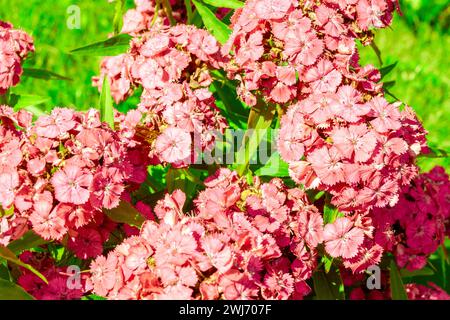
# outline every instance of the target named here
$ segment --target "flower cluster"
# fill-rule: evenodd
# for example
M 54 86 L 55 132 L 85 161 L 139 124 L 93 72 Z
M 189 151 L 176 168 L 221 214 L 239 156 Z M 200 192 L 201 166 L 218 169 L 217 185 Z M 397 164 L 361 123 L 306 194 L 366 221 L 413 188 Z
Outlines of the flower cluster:
M 405 285 L 409 300 L 450 300 L 450 295 L 445 292 L 442 288 L 433 283 L 429 282 L 427 286 L 419 284 L 409 284 Z
M 133 113 L 133 117 L 137 118 L 141 112 L 141 119 L 136 123 L 138 135 L 146 141 L 150 149 L 150 157 L 179 166 L 185 165 L 194 161 L 194 148 L 202 150 L 212 147 L 216 133 L 223 132 L 227 125 L 225 119 L 219 114 L 214 98 L 207 88 L 212 82 L 210 70 L 220 68 L 224 63 L 217 41 L 207 31 L 184 25 L 178 25 L 170 28 L 157 27 L 133 39 L 129 53 L 104 60 L 102 67 L 102 74 L 107 76 L 111 84 L 113 95 L 117 102 L 124 99 L 137 87 L 144 88 L 138 110 Z
M 241 81 L 238 90 L 241 97 L 248 105 L 255 105 L 260 97 L 269 103 L 278 103 L 289 107 L 286 115 L 282 118 L 278 144 L 280 154 L 289 164 L 291 178 L 309 188 L 315 188 L 327 191 L 334 195 L 333 202 L 341 211 L 366 211 L 373 207 L 380 207 L 396 203 L 400 187 L 407 184 L 418 172 L 413 160 L 421 152 L 426 151 L 425 132 L 409 106 L 400 112 L 400 103 L 390 104 L 384 97 L 379 71 L 372 66 L 360 67 L 355 39 L 367 43 L 371 41 L 371 29 L 389 26 L 396 1 L 373 0 L 336 2 L 330 1 L 310 2 L 259 0 L 246 1 L 245 7 L 236 12 L 232 19 L 233 32 L 228 42 L 222 49 L 224 54 L 230 53 L 230 62 L 227 67 L 229 77 Z
M 78 274 L 79 278 L 75 279 L 71 281 L 70 277 L 75 278 L 73 273 L 68 273 L 67 268 L 56 266 L 53 258 L 47 253 L 39 253 L 28 251 L 26 251 L 20 255 L 20 259 L 31 266 L 35 269 L 40 271 L 43 276 L 48 280 L 48 285 L 40 278 L 29 270 L 24 268 L 21 268 L 22 273 L 17 280 L 18 284 L 24 288 L 27 292 L 37 299 L 42 300 L 79 300 L 83 295 L 86 276 L 84 275 Z
M 127 33 L 133 35 L 137 35 L 151 29 L 155 25 L 170 25 L 170 20 L 165 13 L 163 9 L 160 5 L 161 3 L 157 5 L 158 1 L 152 0 L 134 0 L 136 8 L 130 9 L 124 14 L 123 21 L 122 33 Z M 186 19 L 186 9 L 183 1 L 177 0 L 168 0 L 171 7 L 171 15 L 175 22 L 184 23 Z
M 403 111 L 398 111 L 398 104 L 390 104 L 382 97 L 378 96 L 364 103 L 362 95 L 351 86 L 343 86 L 335 94 L 304 100 L 292 106 L 283 118 L 278 141 L 278 148 L 283 159 L 289 163 L 290 174 L 294 181 L 303 184 L 307 188 L 315 188 L 330 192 L 333 196 L 332 203 L 344 212 L 356 211 L 363 212 L 374 207 L 382 207 L 395 204 L 398 200 L 398 194 L 402 186 L 407 184 L 419 173 L 415 163 L 416 157 L 427 149 L 425 137 L 426 133 L 411 109 L 407 105 Z M 316 116 L 324 117 L 318 121 Z
M 0 94 L 4 94 L 9 88 L 16 85 L 19 81 L 23 70 L 21 65 L 24 59 L 28 56 L 30 52 L 34 52 L 34 47 L 33 40 L 25 31 L 14 29 L 11 23 L 0 21 Z
M 113 299 L 231 299 L 300 299 L 311 291 L 306 282 L 317 264 L 317 247 L 323 240 L 323 223 L 321 215 L 315 207 L 309 203 L 304 192 L 299 189 L 287 189 L 278 178 L 262 185 L 256 180 L 254 186 L 249 186 L 233 172 L 227 169 L 220 169 L 216 174 L 205 181 L 206 188 L 195 201 L 195 210 L 187 215 L 181 212 L 186 198 L 183 192 L 177 190 L 158 202 L 154 210 L 158 221 L 148 221 L 142 226 L 140 235 L 128 238 L 106 256 L 98 257 L 91 265 L 91 275 L 86 286 L 97 294 Z
M 341 270 L 341 276 L 345 287 L 349 289 L 349 300 L 387 300 L 391 299 L 391 287 L 389 275 L 389 270 L 383 270 L 380 274 L 381 278 L 380 279 L 379 288 L 368 289 L 367 284 L 367 276 L 363 274 L 351 274 L 345 270 Z M 409 283 L 405 285 L 405 290 L 409 300 L 450 300 L 450 296 L 441 288 L 432 282 L 428 282 L 428 286 L 414 283 Z
M 403 188 L 396 206 L 389 208 L 377 208 L 371 213 L 375 230 L 375 241 L 387 251 L 393 252 L 400 267 L 406 267 L 409 271 L 421 269 L 426 265 L 428 257 L 444 242 L 445 236 L 449 236 L 450 216 L 450 183 L 449 178 L 442 167 L 435 167 L 431 172 L 418 176 L 410 185 Z
M 366 44 L 371 41 L 373 28 L 381 28 L 389 26 L 395 6 L 394 0 L 303 1 L 285 0 L 249 0 L 242 9 L 238 9 L 232 18 L 232 26 L 233 32 L 227 43 L 222 49 L 224 54 L 230 54 L 232 60 L 227 69 L 229 77 L 240 81 L 238 92 L 243 101 L 252 106 L 256 104 L 259 96 L 270 102 L 284 104 L 310 96 L 318 98 L 317 94 L 323 96 L 329 93 L 335 93 L 338 86 L 353 85 L 369 92 L 379 92 L 382 86 L 376 83 L 380 79 L 380 74 L 371 65 L 363 68 L 358 65 L 358 56 L 355 39 L 359 39 Z
M 117 207 L 126 186 L 143 183 L 146 176 L 146 164 L 132 163 L 134 157 L 128 153 L 127 139 L 101 122 L 98 111 L 78 112 L 63 108 L 54 108 L 50 115 L 41 116 L 32 124 L 32 114 L 25 111 L 14 113 L 10 107 L 0 106 L 0 120 L 2 124 L 0 131 L 0 203 L 3 209 L 12 213 L 0 218 L 0 242 L 5 245 L 18 238 L 31 227 L 39 235 L 45 239 L 60 240 L 69 233 L 68 247 L 80 258 L 94 257 L 102 253 L 102 245 L 115 225 L 102 214 L 102 208 L 111 209 Z

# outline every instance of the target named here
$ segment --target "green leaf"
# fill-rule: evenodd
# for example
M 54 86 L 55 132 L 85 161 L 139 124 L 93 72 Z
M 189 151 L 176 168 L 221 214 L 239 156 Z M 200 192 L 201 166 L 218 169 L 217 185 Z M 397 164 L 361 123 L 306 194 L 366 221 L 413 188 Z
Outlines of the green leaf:
M 190 0 L 184 0 L 184 2 L 187 14 L 187 24 L 191 24 L 193 17 L 192 5 Z
M 402 281 L 401 276 L 394 259 L 392 259 L 390 265 L 390 282 L 391 294 L 392 300 L 408 300 L 408 298 L 404 285 Z
M 269 128 L 275 116 L 276 110 L 275 106 L 272 104 L 268 104 L 259 99 L 257 104 L 251 110 L 249 115 L 247 128 L 256 130 L 250 130 L 245 134 L 243 143 L 237 155 L 237 171 L 240 176 L 244 175 L 247 171 L 250 160 L 256 152 L 264 136 L 262 133 Z
M 386 89 L 384 90 L 392 88 L 396 83 L 396 81 L 387 81 L 389 82 L 384 82 L 383 85 L 383 89 Z
M 74 49 L 69 52 L 71 54 L 83 55 L 92 56 L 113 56 L 121 54 L 126 53 L 129 48 L 129 44 L 132 37 L 127 34 L 120 34 L 106 40 L 97 42 L 89 45 Z
M 223 22 L 219 20 L 213 12 L 204 4 L 197 0 L 192 0 L 195 6 L 203 21 L 205 26 L 214 36 L 220 43 L 224 44 L 228 39 L 232 31 Z
M 28 249 L 32 248 L 48 243 L 48 241 L 47 241 L 38 235 L 32 230 L 30 230 L 24 234 L 20 239 L 15 240 L 12 242 L 7 246 L 13 253 L 18 254 Z
M 383 79 L 385 77 L 397 66 L 398 62 L 396 62 L 380 69 L 379 70 L 381 75 L 381 79 Z
M 113 24 L 114 34 L 116 35 L 120 33 L 122 27 L 123 21 L 123 15 L 125 3 L 125 0 L 116 0 L 114 16 L 113 20 Z
M 40 104 L 44 103 L 50 100 L 50 98 L 48 97 L 44 97 L 40 96 L 23 94 L 24 95 L 12 94 L 11 93 L 10 98 L 9 105 L 13 107 L 15 111 L 17 111 L 21 109 L 25 109 L 33 113 L 37 116 L 43 115 L 44 113 L 43 111 L 38 108 L 31 108 L 34 107 Z
M 143 223 L 144 223 L 145 219 L 130 203 L 125 201 L 121 201 L 118 207 L 111 209 L 104 209 L 104 213 L 113 221 L 119 223 L 124 223 L 140 228 Z
M 327 204 L 327 202 L 324 206 L 324 214 L 323 212 L 324 224 L 326 224 L 333 223 L 341 214 L 338 209 L 330 204 Z
M 404 278 L 414 277 L 421 276 L 430 276 L 434 275 L 434 271 L 431 268 L 425 267 L 419 270 L 410 271 L 406 269 L 401 269 L 400 272 L 401 277 Z
M 314 291 L 316 295 L 315 298 L 317 300 L 345 300 L 345 295 L 344 288 L 341 277 L 337 269 L 338 268 L 333 268 L 327 273 L 323 270 L 319 270 L 314 273 L 313 276 Z
M 429 147 L 430 152 L 425 154 L 420 154 L 419 157 L 426 158 L 448 158 L 449 156 L 449 151 L 448 151 L 438 148 Z
M 235 87 L 229 80 L 225 79 L 214 81 L 210 88 L 216 97 L 216 103 L 221 112 L 235 129 L 245 129 L 247 126 L 247 121 L 250 109 L 249 107 L 239 100 L 237 96 Z M 224 76 L 219 72 L 212 75 L 217 78 Z
M 38 271 L 33 267 L 32 266 L 21 261 L 11 250 L 4 246 L 0 245 L 0 257 L 5 259 L 10 262 L 27 269 L 33 273 L 41 279 L 47 284 L 48 284 L 48 282 L 46 278 Z
M 74 80 L 70 78 L 65 76 L 60 75 L 51 71 L 50 71 L 43 69 L 29 68 L 25 68 L 24 67 L 22 76 L 40 79 L 47 80 L 61 80 L 70 81 Z
M 283 177 L 289 177 L 289 165 L 283 160 L 281 158 L 278 152 L 274 152 L 271 156 L 266 164 L 262 167 L 255 171 L 255 175 L 260 176 Z
M 236 0 L 203 0 L 203 2 L 212 6 L 220 8 L 226 8 L 235 9 L 240 8 L 244 6 L 244 3 L 240 1 Z
M 325 255 L 323 256 L 322 257 L 322 262 L 324 266 L 325 273 L 329 273 L 333 264 L 333 262 L 334 258 L 327 256 L 329 255 Z
M 106 298 L 93 294 L 91 294 L 87 296 L 84 296 L 80 299 L 83 300 L 107 300 Z
M 0 300 L 34 300 L 34 297 L 29 294 L 21 287 L 11 282 L 1 279 L 0 280 Z
M 114 110 L 112 98 L 111 94 L 109 81 L 105 75 L 103 81 L 101 94 L 99 104 L 99 108 L 101 116 L 101 120 L 104 122 L 108 123 L 111 128 L 114 129 Z

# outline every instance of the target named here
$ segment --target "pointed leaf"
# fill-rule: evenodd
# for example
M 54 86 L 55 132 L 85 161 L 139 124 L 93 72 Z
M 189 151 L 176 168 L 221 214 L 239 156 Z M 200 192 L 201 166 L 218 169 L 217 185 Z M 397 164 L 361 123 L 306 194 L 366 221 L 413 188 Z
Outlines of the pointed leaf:
M 401 276 L 394 259 L 392 259 L 390 265 L 390 282 L 391 294 L 392 300 L 408 300 L 408 298 L 404 285 L 402 281 Z
M 327 273 L 323 270 L 316 271 L 313 275 L 314 292 L 316 293 L 315 300 L 345 300 L 345 295 L 343 289 L 343 285 L 341 277 L 337 269 L 333 268 Z
M 231 30 L 223 22 L 219 20 L 213 12 L 204 4 L 197 0 L 192 0 L 195 6 L 203 21 L 205 26 L 214 36 L 219 42 L 223 44 L 227 41 L 230 34 L 231 34 Z
M 11 282 L 1 279 L 0 280 L 0 300 L 34 300 L 34 297 L 33 297 L 29 294 L 21 287 Z
M 49 242 L 38 235 L 32 230 L 30 230 L 24 234 L 21 238 L 16 240 L 12 242 L 7 246 L 13 253 L 18 254 L 28 249 L 40 246 L 41 245 L 48 243 Z
M 9 249 L 1 245 L 0 246 L 0 257 L 5 259 L 10 262 L 27 269 L 33 273 L 41 279 L 46 283 L 48 283 L 47 279 L 38 271 L 33 267 L 30 265 L 23 262 Z
M 236 9 L 240 8 L 244 6 L 244 3 L 240 1 L 236 0 L 203 0 L 203 2 L 212 6 L 219 8 L 225 8 Z
M 70 81 L 74 80 L 70 78 L 65 76 L 60 75 L 51 71 L 50 71 L 43 69 L 29 68 L 25 68 L 24 67 L 22 76 L 40 79 L 47 80 L 61 80 Z
M 260 176 L 283 177 L 289 177 L 289 165 L 283 160 L 281 158 L 278 152 L 274 152 L 271 156 L 266 164 L 262 167 L 255 171 L 255 175 Z
M 120 34 L 106 40 L 97 42 L 89 45 L 74 49 L 69 52 L 71 54 L 83 55 L 92 56 L 113 56 L 121 54 L 126 53 L 129 48 L 129 44 L 132 37 L 127 34 Z
M 109 81 L 106 76 L 105 76 L 103 80 L 101 96 L 100 97 L 99 108 L 101 116 L 101 120 L 104 122 L 108 123 L 111 128 L 114 129 L 114 110 L 112 98 L 111 94 Z
M 123 21 L 123 15 L 125 3 L 125 0 L 116 0 L 114 17 L 113 20 L 113 24 L 114 34 L 116 35 L 120 33 L 122 27 Z
M 125 223 L 139 228 L 144 223 L 145 219 L 130 203 L 125 201 L 121 201 L 118 207 L 113 209 L 104 209 L 104 213 L 112 220 L 118 223 Z
M 381 75 L 381 79 L 382 79 L 386 76 L 397 66 L 398 62 L 396 62 L 392 64 L 387 66 L 380 69 L 379 70 Z
M 20 95 L 16 94 L 11 94 L 10 97 L 9 105 L 13 107 L 15 111 L 22 109 L 26 109 L 27 110 L 31 107 L 44 103 L 50 100 L 50 98 L 49 97 L 45 97 L 33 95 L 28 95 L 24 94 Z M 44 114 L 44 112 L 40 110 L 37 115 L 35 112 L 36 117 L 37 116 Z

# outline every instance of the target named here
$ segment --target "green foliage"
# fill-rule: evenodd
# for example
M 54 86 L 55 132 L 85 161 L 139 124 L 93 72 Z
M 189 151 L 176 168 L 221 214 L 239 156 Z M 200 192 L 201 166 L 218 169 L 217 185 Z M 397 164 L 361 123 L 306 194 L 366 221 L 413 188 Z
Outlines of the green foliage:
M 313 280 L 315 296 L 315 300 L 345 300 L 345 295 L 344 288 L 341 277 L 337 268 L 330 267 L 332 268 L 327 272 L 321 268 L 313 274 Z
M 37 247 L 41 245 L 46 244 L 48 241 L 45 240 L 39 236 L 33 231 L 29 230 L 20 238 L 12 242 L 8 245 L 8 249 L 12 251 L 13 253 L 18 254 L 28 249 Z
M 202 19 L 205 26 L 215 37 L 220 43 L 225 43 L 231 33 L 231 31 L 226 24 L 219 20 L 213 12 L 206 5 L 201 2 L 197 0 L 192 0 L 198 12 Z
M 32 272 L 46 283 L 48 283 L 47 279 L 38 271 L 35 268 L 30 265 L 23 262 L 9 249 L 1 245 L 0 246 L 0 258 L 4 259 L 14 264 L 25 268 Z
M 34 298 L 29 294 L 21 287 L 11 282 L 4 280 L 5 279 L 0 279 L 0 300 L 34 300 Z
M 117 208 L 111 209 L 104 209 L 104 213 L 112 220 L 119 223 L 126 223 L 132 226 L 139 227 L 142 225 L 145 220 L 143 216 L 128 202 L 122 200 Z
M 390 282 L 391 296 L 393 300 L 408 300 L 407 294 L 402 280 L 401 276 L 394 259 L 392 259 L 390 265 Z
M 110 89 L 110 85 L 108 80 L 105 75 L 103 80 L 102 89 L 99 102 L 99 107 L 101 118 L 102 121 L 108 123 L 111 128 L 114 129 L 114 110 L 112 98 Z

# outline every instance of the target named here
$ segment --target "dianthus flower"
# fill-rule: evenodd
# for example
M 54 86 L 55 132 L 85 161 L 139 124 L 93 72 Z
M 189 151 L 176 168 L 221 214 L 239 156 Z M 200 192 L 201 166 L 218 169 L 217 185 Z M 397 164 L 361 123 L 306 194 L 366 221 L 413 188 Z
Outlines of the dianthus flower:
M 256 104 L 259 96 L 272 103 L 289 104 L 296 100 L 301 100 L 310 95 L 317 94 L 335 93 L 338 86 L 347 84 L 354 80 L 359 89 L 378 92 L 382 87 L 376 83 L 379 79 L 379 73 L 370 66 L 363 68 L 357 64 L 358 56 L 355 40 L 360 39 L 367 45 L 373 36 L 369 29 L 387 27 L 391 21 L 396 2 L 391 0 L 365 1 L 347 1 L 336 3 L 332 1 L 307 1 L 301 2 L 290 0 L 252 0 L 246 2 L 243 8 L 237 9 L 232 18 L 231 27 L 233 31 L 227 43 L 222 49 L 223 53 L 230 56 L 231 61 L 227 66 L 228 76 L 239 81 L 238 93 L 243 101 L 252 106 Z
M 236 173 L 226 169 L 220 169 L 216 174 L 205 180 L 206 188 L 195 201 L 194 210 L 187 216 L 182 210 L 186 197 L 181 191 L 177 190 L 157 203 L 155 210 L 159 222 L 147 220 L 142 227 L 139 235 L 130 237 L 106 256 L 97 257 L 91 264 L 91 275 L 87 283 L 88 290 L 111 299 L 299 299 L 309 294 L 311 290 L 305 281 L 310 278 L 317 263 L 316 247 L 322 242 L 323 222 L 317 208 L 309 203 L 305 193 L 299 189 L 288 189 L 278 178 L 262 185 L 257 178 L 253 186 L 247 185 Z M 210 207 L 221 209 L 210 215 Z
M 429 256 L 444 242 L 445 236 L 449 236 L 450 206 L 450 180 L 442 167 L 436 167 L 428 173 L 421 174 L 408 186 L 403 187 L 397 204 L 392 207 L 374 209 L 371 214 L 375 228 L 375 241 L 386 250 L 394 253 L 398 265 L 412 271 L 423 268 L 426 264 Z
M 132 39 L 129 53 L 111 58 L 102 64 L 102 75 L 106 75 L 111 84 L 116 102 L 126 99 L 136 88 L 143 88 L 138 110 L 133 111 L 132 117 L 136 120 L 131 124 L 125 122 L 122 126 L 137 134 L 136 139 L 144 142 L 148 145 L 150 158 L 180 166 L 184 166 L 193 162 L 198 152 L 213 147 L 215 134 L 222 133 L 227 126 L 226 120 L 220 115 L 212 93 L 207 90 L 213 79 L 209 71 L 222 67 L 224 63 L 219 44 L 207 31 L 181 24 L 173 27 L 157 26 Z M 128 121 L 124 116 L 118 115 L 118 121 Z
M 18 83 L 23 72 L 22 63 L 32 51 L 34 53 L 34 47 L 33 40 L 25 31 L 14 29 L 11 23 L 0 21 L 0 94 L 4 94 L 10 87 L 14 86 Z
M 0 242 L 5 245 L 21 236 L 30 228 L 46 240 L 61 240 L 68 233 L 72 235 L 69 239 L 69 246 L 76 254 L 84 259 L 102 254 L 102 245 L 108 238 L 110 230 L 100 237 L 99 231 L 92 228 L 103 221 L 102 209 L 112 209 L 117 207 L 126 187 L 132 189 L 134 184 L 140 184 L 145 180 L 146 172 L 145 162 L 136 161 L 128 147 L 133 142 L 120 132 L 116 132 L 100 121 L 99 111 L 76 112 L 70 109 L 55 108 L 50 115 L 44 115 L 38 118 L 33 125 L 31 115 L 25 111 L 14 113 L 10 107 L 0 106 L 0 120 L 2 124 L 0 131 L 0 204 L 2 208 L 10 210 L 11 214 L 0 218 Z

